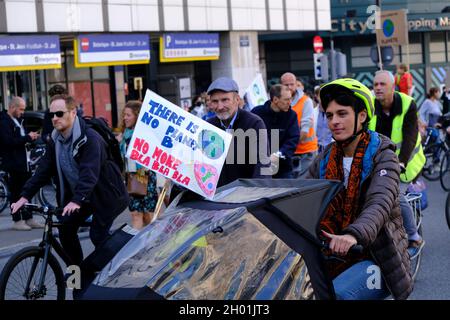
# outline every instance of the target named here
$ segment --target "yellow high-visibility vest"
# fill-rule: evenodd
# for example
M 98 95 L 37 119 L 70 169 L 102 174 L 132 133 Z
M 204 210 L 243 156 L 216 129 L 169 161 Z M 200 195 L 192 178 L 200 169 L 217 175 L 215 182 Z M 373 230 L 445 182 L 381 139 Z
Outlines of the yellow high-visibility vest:
M 419 131 L 418 133 L 415 148 L 412 153 L 406 166 L 406 172 L 400 175 L 400 180 L 405 183 L 414 180 L 421 171 L 426 162 L 426 157 L 425 157 L 421 143 L 421 137 Z M 400 95 L 402 103 L 402 113 L 398 115 L 393 119 L 391 135 L 390 137 L 396 146 L 397 147 L 396 154 L 399 155 L 401 148 L 403 140 L 403 131 L 402 133 L 404 119 L 407 112 L 413 100 L 413 98 L 403 93 L 397 92 Z M 369 124 L 369 130 L 376 131 L 377 116 L 375 114 Z

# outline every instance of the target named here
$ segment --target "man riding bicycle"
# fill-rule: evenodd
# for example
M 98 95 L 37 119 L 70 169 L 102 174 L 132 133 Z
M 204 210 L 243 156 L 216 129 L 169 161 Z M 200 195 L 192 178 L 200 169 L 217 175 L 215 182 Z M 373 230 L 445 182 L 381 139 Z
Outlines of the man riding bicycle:
M 45 154 L 38 164 L 38 168 L 33 176 L 26 184 L 19 200 L 11 205 L 13 215 L 36 194 L 40 188 L 47 184 L 51 177 L 56 177 L 57 185 L 57 199 L 58 205 L 64 207 L 62 215 L 63 226 L 59 228 L 59 235 L 62 245 L 75 264 L 80 264 L 84 258 L 77 232 L 79 228 L 91 214 L 93 216 L 90 231 L 90 239 L 96 247 L 106 239 L 114 219 L 128 207 L 128 195 L 123 182 L 119 168 L 109 156 L 106 141 L 93 129 L 88 127 L 83 119 L 77 117 L 76 102 L 71 96 L 57 95 L 52 98 L 50 106 L 50 114 L 54 128 Z
M 325 251 L 327 271 L 332 277 L 337 299 L 383 299 L 391 294 L 396 299 L 406 299 L 412 291 L 413 283 L 410 272 L 410 262 L 407 250 L 408 243 L 398 204 L 400 167 L 393 143 L 386 137 L 368 129 L 368 124 L 374 113 L 374 101 L 370 90 L 358 81 L 351 79 L 338 79 L 322 86 L 320 93 L 320 97 L 334 141 L 315 160 L 309 169 L 308 177 L 343 181 L 345 186 L 332 202 L 320 223 L 323 240 L 329 243 L 329 250 Z M 361 244 L 364 248 L 362 253 L 348 252 L 354 244 Z M 374 286 L 368 286 L 372 273 L 376 279 Z M 342 260 L 335 257 L 342 256 Z
M 388 71 L 377 71 L 374 78 L 375 106 L 375 110 L 374 119 L 370 122 L 369 129 L 380 133 L 390 138 L 397 146 L 397 153 L 402 171 L 400 178 L 401 182 L 400 187 L 400 194 L 399 198 L 402 216 L 408 237 L 410 250 L 415 256 L 423 247 L 425 242 L 418 233 L 417 227 L 414 219 L 414 215 L 404 196 L 409 183 L 417 179 L 425 164 L 426 160 L 421 143 L 421 138 L 418 127 L 417 107 L 413 99 L 408 95 L 395 91 L 394 76 Z

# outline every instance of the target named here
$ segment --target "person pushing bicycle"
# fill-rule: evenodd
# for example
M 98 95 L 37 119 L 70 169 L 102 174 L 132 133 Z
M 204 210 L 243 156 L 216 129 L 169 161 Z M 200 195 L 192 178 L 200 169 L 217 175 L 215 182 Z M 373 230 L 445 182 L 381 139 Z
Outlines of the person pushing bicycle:
M 57 95 L 52 98 L 50 106 L 50 115 L 54 128 L 45 155 L 40 161 L 36 172 L 27 182 L 24 187 L 20 199 L 11 205 L 12 214 L 17 214 L 20 208 L 25 204 L 38 192 L 40 188 L 47 184 L 51 177 L 55 177 L 57 182 L 57 201 L 59 207 L 64 207 L 62 215 L 62 225 L 59 229 L 61 244 L 74 263 L 79 265 L 83 259 L 83 253 L 77 233 L 79 227 L 91 215 L 93 216 L 90 231 L 90 239 L 97 248 L 109 234 L 109 230 L 115 218 L 127 208 L 129 200 L 128 195 L 121 176 L 120 169 L 108 154 L 107 143 L 95 130 L 87 126 L 84 120 L 77 116 L 76 102 L 72 97 L 64 95 Z
M 398 199 L 399 194 L 400 168 L 394 144 L 386 137 L 368 129 L 368 125 L 374 114 L 374 100 L 370 90 L 358 81 L 346 78 L 333 81 L 322 86 L 320 90 L 320 97 L 334 141 L 326 147 L 317 157 L 309 168 L 307 178 L 341 180 L 345 186 L 332 201 L 320 223 L 322 239 L 327 242 L 329 249 L 324 252 L 327 257 L 342 256 L 343 259 L 326 259 L 325 265 L 332 280 L 337 299 L 383 299 L 391 295 L 396 299 L 406 299 L 414 289 L 410 269 L 410 259 L 407 250 L 408 242 L 400 211 Z M 349 252 L 350 248 L 358 243 L 365 249 L 361 252 Z

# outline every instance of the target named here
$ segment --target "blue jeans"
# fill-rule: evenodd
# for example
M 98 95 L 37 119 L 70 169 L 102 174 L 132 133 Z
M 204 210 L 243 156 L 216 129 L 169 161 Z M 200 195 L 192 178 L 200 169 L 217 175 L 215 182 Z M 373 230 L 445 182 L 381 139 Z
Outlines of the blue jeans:
M 405 195 L 407 188 L 408 184 L 400 183 L 400 192 L 399 197 L 401 213 L 405 230 L 408 236 L 408 240 L 412 241 L 416 241 L 420 240 L 420 236 L 418 233 L 413 211 L 411 207 L 406 200 Z
M 371 260 L 364 260 L 352 266 L 336 277 L 333 281 L 334 288 L 337 300 L 382 300 L 388 297 L 390 294 L 382 277 L 381 276 L 381 272 L 378 266 Z
M 311 152 L 313 153 L 298 154 L 294 155 L 292 159 L 293 159 L 293 178 L 295 179 L 304 177 L 308 171 L 309 167 L 312 163 L 317 155 L 317 152 Z

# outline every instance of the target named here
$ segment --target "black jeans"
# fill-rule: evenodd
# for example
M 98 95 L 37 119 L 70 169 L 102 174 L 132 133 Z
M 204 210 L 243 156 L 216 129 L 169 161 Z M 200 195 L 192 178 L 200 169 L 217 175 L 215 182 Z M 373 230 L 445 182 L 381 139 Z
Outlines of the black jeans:
M 10 193 L 10 204 L 17 202 L 20 198 L 21 193 L 26 182 L 32 175 L 28 172 L 11 171 L 9 174 L 8 185 Z M 19 212 L 11 216 L 13 220 L 15 222 L 22 220 L 27 220 L 32 218 L 32 213 L 22 210 L 19 214 Z M 27 199 L 30 200 L 32 199 Z
M 60 222 L 62 222 L 64 226 L 59 227 L 59 238 L 64 249 L 75 265 L 80 265 L 83 260 L 83 254 L 82 249 L 78 235 L 78 229 L 86 220 L 93 213 L 91 209 L 82 207 L 79 212 L 75 212 L 68 216 L 60 217 Z M 106 225 L 100 223 L 94 213 L 92 220 L 92 223 L 90 227 L 90 238 L 95 247 L 98 247 L 109 235 L 109 231 L 112 225 L 113 221 Z

